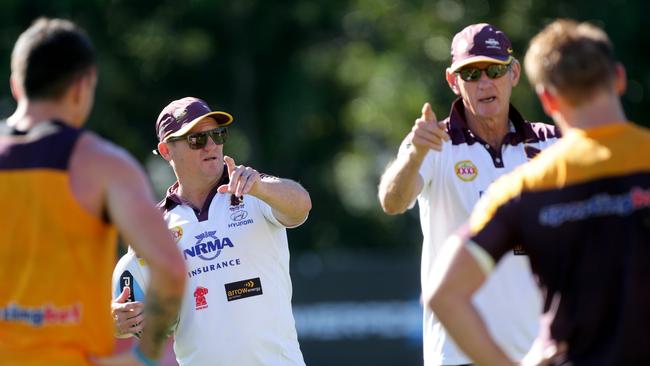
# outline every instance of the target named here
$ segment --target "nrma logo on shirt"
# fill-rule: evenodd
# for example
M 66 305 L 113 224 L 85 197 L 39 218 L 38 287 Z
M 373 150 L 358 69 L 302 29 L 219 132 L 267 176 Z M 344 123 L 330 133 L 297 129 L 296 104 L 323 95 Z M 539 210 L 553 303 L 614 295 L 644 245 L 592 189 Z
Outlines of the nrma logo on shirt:
M 226 247 L 235 247 L 229 237 L 220 238 L 216 237 L 216 231 L 208 231 L 194 237 L 198 240 L 193 247 L 182 250 L 186 261 L 189 257 L 198 257 L 206 261 L 216 259 L 220 254 L 222 249 Z

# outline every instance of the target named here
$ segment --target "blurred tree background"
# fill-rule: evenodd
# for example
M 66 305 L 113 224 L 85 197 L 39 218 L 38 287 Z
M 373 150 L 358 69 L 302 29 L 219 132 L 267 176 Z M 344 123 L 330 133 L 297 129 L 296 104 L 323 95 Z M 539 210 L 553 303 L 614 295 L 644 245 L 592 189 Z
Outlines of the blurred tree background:
M 87 127 L 128 149 L 146 166 L 159 195 L 173 181 L 171 170 L 162 160 L 150 154 L 156 143 L 154 124 L 159 111 L 171 100 L 190 95 L 204 98 L 213 109 L 227 111 L 236 116 L 225 151 L 239 162 L 272 174 L 298 180 L 310 191 L 314 205 L 309 223 L 291 233 L 292 250 L 316 250 L 345 247 L 369 250 L 379 249 L 411 255 L 419 255 L 421 238 L 416 210 L 396 218 L 383 215 L 376 198 L 378 178 L 427 100 L 431 102 L 439 119 L 445 118 L 454 97 L 444 81 L 444 71 L 450 61 L 449 51 L 452 35 L 469 23 L 490 22 L 505 31 L 513 42 L 516 56 L 522 60 L 529 38 L 556 16 L 596 22 L 609 33 L 628 72 L 628 91 L 623 99 L 630 119 L 647 124 L 642 108 L 649 104 L 650 70 L 646 69 L 650 35 L 642 26 L 650 5 L 642 0 L 401 0 L 239 0 L 231 1 L 209 0 L 3 0 L 0 5 L 3 32 L 0 39 L 1 74 L 8 80 L 10 54 L 16 37 L 38 16 L 66 17 L 86 28 L 99 53 L 100 79 L 96 104 Z M 529 119 L 547 121 L 525 78 L 513 94 L 513 102 Z M 11 114 L 15 105 L 7 84 L 0 92 L 0 112 L 3 118 Z
M 446 117 L 454 97 L 443 76 L 450 61 L 450 43 L 454 34 L 470 23 L 489 22 L 506 31 L 513 43 L 516 57 L 522 60 L 529 39 L 553 18 L 566 17 L 591 21 L 603 27 L 613 40 L 618 56 L 628 70 L 628 91 L 622 99 L 630 119 L 648 125 L 643 109 L 649 103 L 650 69 L 646 69 L 650 35 L 642 25 L 650 11 L 650 2 L 639 0 L 179 0 L 1 0 L 0 73 L 7 84 L 0 91 L 0 119 L 10 115 L 16 107 L 9 90 L 10 54 L 17 36 L 38 16 L 63 17 L 73 20 L 86 29 L 97 47 L 100 77 L 95 107 L 86 127 L 123 146 L 144 164 L 160 198 L 175 177 L 166 162 L 150 153 L 157 142 L 153 127 L 160 110 L 171 101 L 189 95 L 204 98 L 214 110 L 228 111 L 235 117 L 225 149 L 238 163 L 249 165 L 263 172 L 299 180 L 310 192 L 314 206 L 307 224 L 289 232 L 292 254 L 293 308 L 304 357 L 308 365 L 421 365 L 421 324 L 418 275 L 421 240 L 417 209 L 396 217 L 383 214 L 376 197 L 379 177 L 428 100 L 440 120 Z M 524 76 L 513 94 L 513 102 L 529 120 L 548 121 Z M 165 365 L 175 365 L 172 354 Z

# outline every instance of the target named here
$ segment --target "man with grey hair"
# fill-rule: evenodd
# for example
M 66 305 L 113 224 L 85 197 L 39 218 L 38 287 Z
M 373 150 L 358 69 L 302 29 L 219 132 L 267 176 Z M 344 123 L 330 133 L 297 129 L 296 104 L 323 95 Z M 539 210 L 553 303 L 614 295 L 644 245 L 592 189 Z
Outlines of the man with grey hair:
M 423 237 L 421 276 L 423 289 L 431 276 L 439 270 L 434 264 L 446 238 L 468 218 L 472 208 L 492 181 L 527 161 L 540 151 L 556 141 L 558 134 L 553 126 L 527 122 L 510 102 L 512 90 L 519 82 L 521 68 L 519 62 L 513 57 L 511 43 L 506 34 L 490 24 L 481 23 L 470 25 L 454 36 L 451 48 L 452 64 L 446 71 L 446 79 L 450 88 L 459 98 L 453 103 L 449 117 L 438 123 L 429 103 L 425 104 L 411 131 L 405 139 L 395 161 L 391 163 L 382 177 L 379 187 L 379 196 L 384 212 L 391 214 L 402 213 L 418 200 Z M 536 336 L 541 308 L 539 294 L 529 268 L 528 259 L 523 251 L 515 250 L 510 253 L 474 299 L 482 312 L 488 316 L 487 323 L 490 330 L 511 357 L 519 359 L 524 356 Z M 431 310 L 425 306 L 423 322 L 425 365 L 463 365 L 471 363 L 470 359 L 458 349 Z

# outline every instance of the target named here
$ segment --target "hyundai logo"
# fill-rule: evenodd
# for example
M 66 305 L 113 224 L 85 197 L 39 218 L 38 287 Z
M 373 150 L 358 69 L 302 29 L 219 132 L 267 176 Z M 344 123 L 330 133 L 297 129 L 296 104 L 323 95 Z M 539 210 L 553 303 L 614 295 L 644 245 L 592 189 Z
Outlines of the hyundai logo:
M 248 215 L 247 211 L 241 210 L 237 211 L 236 211 L 231 214 L 230 217 L 232 221 L 241 221 L 247 218 L 248 216 Z

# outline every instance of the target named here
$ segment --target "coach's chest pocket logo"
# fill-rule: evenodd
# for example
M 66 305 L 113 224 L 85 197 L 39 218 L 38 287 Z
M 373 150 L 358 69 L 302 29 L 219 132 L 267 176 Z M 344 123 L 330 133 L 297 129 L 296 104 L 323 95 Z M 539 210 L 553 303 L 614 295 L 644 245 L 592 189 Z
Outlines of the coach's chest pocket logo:
M 456 163 L 454 167 L 454 171 L 457 177 L 465 182 L 470 182 L 476 179 L 478 174 L 478 170 L 476 166 L 469 160 L 464 160 Z

